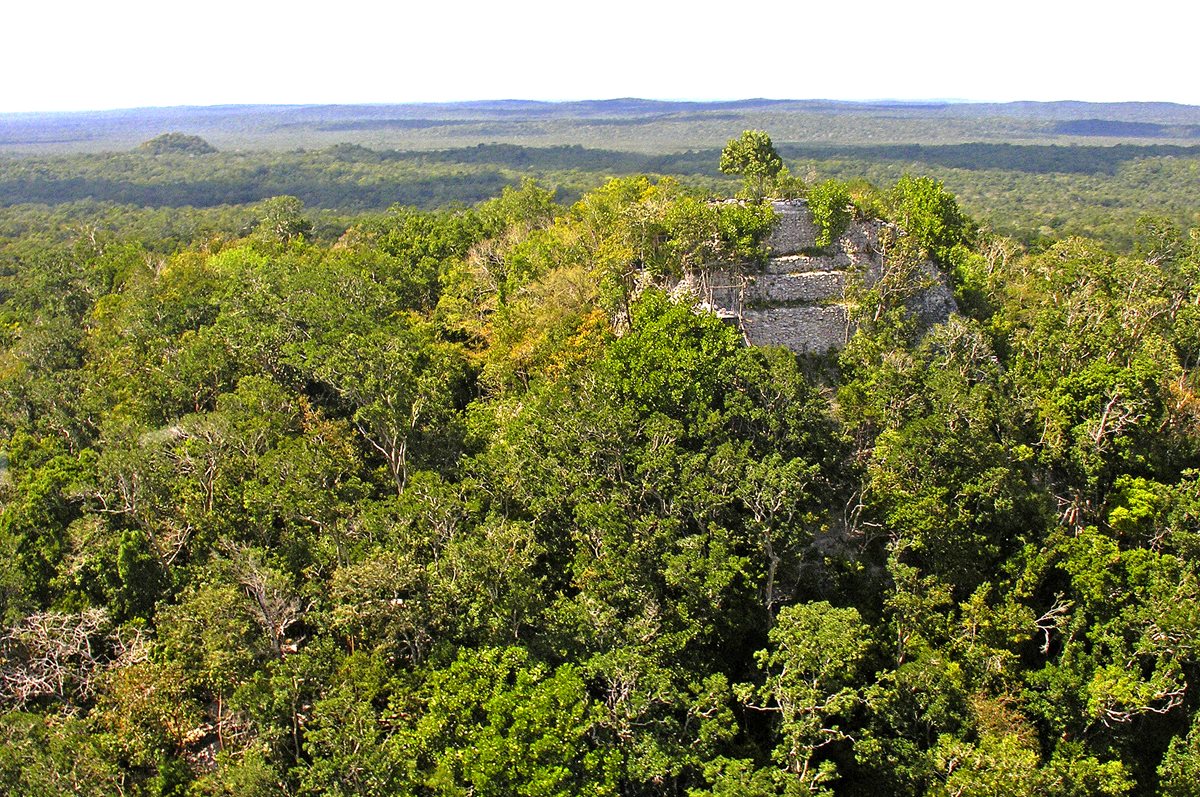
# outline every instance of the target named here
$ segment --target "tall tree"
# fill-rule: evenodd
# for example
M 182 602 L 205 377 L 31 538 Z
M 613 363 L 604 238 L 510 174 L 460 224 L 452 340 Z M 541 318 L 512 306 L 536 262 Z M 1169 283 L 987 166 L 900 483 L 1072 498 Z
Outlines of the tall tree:
M 746 130 L 737 138 L 729 140 L 722 151 L 719 166 L 722 173 L 744 175 L 747 193 L 753 198 L 760 198 L 764 195 L 768 181 L 778 176 L 783 167 L 783 163 L 768 134 L 760 130 Z

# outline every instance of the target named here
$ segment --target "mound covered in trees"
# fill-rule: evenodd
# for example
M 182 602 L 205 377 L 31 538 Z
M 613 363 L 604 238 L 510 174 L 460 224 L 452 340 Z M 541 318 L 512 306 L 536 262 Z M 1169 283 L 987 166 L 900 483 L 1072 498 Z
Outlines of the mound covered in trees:
M 772 221 L 769 204 L 716 203 L 669 180 L 625 177 L 564 208 L 532 183 L 470 209 L 424 213 L 398 207 L 329 234 L 288 197 L 258 205 L 256 226 L 171 248 L 98 234 L 7 251 L 0 314 L 0 605 L 0 783 L 9 794 L 402 795 L 1192 794 L 1199 769 L 1200 403 L 1194 390 L 1200 347 L 1197 235 L 1148 219 L 1137 255 L 1119 257 L 1078 238 L 1032 253 L 976 231 L 939 184 L 911 179 L 890 190 L 825 184 L 815 196 L 835 226 L 843 213 L 897 223 L 914 258 L 931 259 L 948 273 L 962 312 L 929 328 L 916 322 L 906 280 L 882 280 L 853 296 L 854 334 L 841 352 L 818 357 L 747 345 L 737 329 L 658 288 L 692 269 L 756 262 Z
M 159 135 L 139 145 L 138 150 L 153 155 L 175 154 L 196 155 L 203 155 L 217 152 L 216 148 L 199 136 L 176 132 L 171 132 Z

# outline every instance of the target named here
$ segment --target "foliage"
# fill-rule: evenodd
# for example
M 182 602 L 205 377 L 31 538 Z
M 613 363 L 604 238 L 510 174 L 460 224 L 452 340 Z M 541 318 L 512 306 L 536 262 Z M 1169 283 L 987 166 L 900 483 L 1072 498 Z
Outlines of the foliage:
M 168 132 L 155 137 L 139 145 L 138 149 L 152 155 L 180 154 L 187 155 L 206 155 L 218 151 L 201 137 L 178 132 Z
M 893 217 L 906 234 L 912 237 L 918 246 L 926 250 L 940 262 L 948 262 L 950 252 L 953 247 L 966 241 L 970 233 L 968 222 L 959 210 L 956 201 L 939 182 L 927 177 L 916 178 L 906 175 L 893 186 L 891 200 Z
M 754 278 L 775 218 L 768 202 L 722 201 L 674 178 L 619 177 L 563 206 L 560 193 L 526 181 L 479 205 L 429 212 L 402 207 L 340 220 L 278 190 L 255 206 L 166 215 L 99 204 L 11 211 L 0 263 L 0 687 L 0 787 L 5 793 L 513 795 L 1194 794 L 1200 625 L 1200 328 L 1197 235 L 1170 218 L 1146 217 L 1123 255 L 1078 238 L 1029 251 L 975 229 L 937 179 L 905 177 L 891 189 L 816 180 L 808 202 L 830 243 L 853 207 L 881 218 L 886 254 L 872 280 L 847 281 L 855 334 L 837 356 L 755 347 L 678 285 L 716 270 Z M 953 272 L 962 312 L 929 328 L 909 308 L 933 256 Z M 318 156 L 367 173 L 404 160 L 358 147 Z M 484 149 L 471 157 L 518 159 L 522 151 Z M 170 153 L 137 161 L 167 175 Z M 203 155 L 219 174 L 238 154 Z
M 827 180 L 812 187 L 807 194 L 808 207 L 812 215 L 813 222 L 819 230 L 814 243 L 819 247 L 827 247 L 844 233 L 851 219 L 850 204 L 850 196 L 846 186 L 836 180 Z
M 28 246 L 31 229 L 51 224 L 61 234 L 74 235 L 82 223 L 99 231 L 130 230 L 133 237 L 158 240 L 165 231 L 175 243 L 205 240 L 215 229 L 235 237 L 245 233 L 244 209 L 234 206 L 285 194 L 301 198 L 312 217 L 385 210 L 396 202 L 428 209 L 478 202 L 532 177 L 554 188 L 558 201 L 572 201 L 614 175 L 671 174 L 692 186 L 729 191 L 716 166 L 731 123 L 727 112 L 710 108 L 694 117 L 651 114 L 624 118 L 571 118 L 566 104 L 548 113 L 568 118 L 521 120 L 526 110 L 514 109 L 497 117 L 483 110 L 489 141 L 503 141 L 502 129 L 510 129 L 510 143 L 477 144 L 475 126 L 454 118 L 427 124 L 387 124 L 372 107 L 362 126 L 289 121 L 247 141 L 202 157 L 174 154 L 146 157 L 141 151 L 67 154 L 80 148 L 126 150 L 139 138 L 95 142 L 120 126 L 110 119 L 89 129 L 83 145 L 34 144 L 41 131 L 10 145 L 21 157 L 0 159 L 0 240 Z M 1096 146 L 1052 134 L 1045 118 L 1016 120 L 1025 110 L 1010 106 L 1013 116 L 997 129 L 990 116 L 981 130 L 971 118 L 979 111 L 959 105 L 957 121 L 940 110 L 890 107 L 882 114 L 854 107 L 773 109 L 741 115 L 747 129 L 769 122 L 777 142 L 826 141 L 839 143 L 778 143 L 777 151 L 791 163 L 763 187 L 775 197 L 801 197 L 805 186 L 831 178 L 852 182 L 865 177 L 884 187 L 913 172 L 944 182 L 972 218 L 1030 244 L 1044 245 L 1073 234 L 1096 238 L 1124 252 L 1134 248 L 1136 219 L 1148 214 L 1165 215 L 1182 228 L 1195 223 L 1199 148 L 1150 140 Z M 54 140 L 71 140 L 78 128 L 60 129 Z M 1122 110 L 1152 117 L 1157 111 L 1148 106 Z M 336 236 L 336 221 L 318 228 Z M 14 130 L 31 122 L 11 119 Z M 976 129 L 966 145 L 963 129 Z
M 764 701 L 763 709 L 778 712 L 780 741 L 772 756 L 778 766 L 798 779 L 801 787 L 811 793 L 827 793 L 826 786 L 835 776 L 836 769 L 829 760 L 818 757 L 821 749 L 849 738 L 833 720 L 849 714 L 857 702 L 853 685 L 867 650 L 867 630 L 855 608 L 837 609 L 824 602 L 789 606 L 781 612 L 769 636 L 773 648 L 756 654 L 758 665 L 766 671 L 766 681 L 761 687 L 742 690 L 745 697 Z
M 782 160 L 776 151 L 770 138 L 763 130 L 745 130 L 739 138 L 729 140 L 722 151 L 720 159 L 720 169 L 722 173 L 743 175 L 748 195 L 752 198 L 761 198 L 764 194 L 767 183 L 778 175 L 784 166 Z
M 0 783 L 6 793 L 43 797 L 65 794 L 102 796 L 116 793 L 121 787 L 121 775 L 115 762 L 107 755 L 102 743 L 87 731 L 86 723 L 76 719 L 17 712 L 0 715 Z

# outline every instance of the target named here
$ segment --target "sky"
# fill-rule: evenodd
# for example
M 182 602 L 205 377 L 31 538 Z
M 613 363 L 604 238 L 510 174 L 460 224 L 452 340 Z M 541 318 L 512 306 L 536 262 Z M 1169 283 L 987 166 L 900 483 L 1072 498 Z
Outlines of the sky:
M 573 100 L 624 97 L 707 100 L 759 97 L 801 99 L 893 99 L 1167 101 L 1200 105 L 1200 73 L 1195 58 L 1200 5 L 1186 0 L 1123 2 L 940 0 L 761 0 L 717 3 L 635 0 L 578 3 L 535 0 L 423 0 L 416 2 L 229 0 L 106 0 L 11 0 L 0 14 L 0 112 L 59 111 L 161 106 L 263 103 L 291 104 L 428 102 L 491 99 Z

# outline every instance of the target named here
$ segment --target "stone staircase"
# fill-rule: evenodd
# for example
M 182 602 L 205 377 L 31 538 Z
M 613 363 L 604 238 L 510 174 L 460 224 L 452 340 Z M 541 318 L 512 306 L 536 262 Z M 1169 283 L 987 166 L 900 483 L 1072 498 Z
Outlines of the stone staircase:
M 781 220 L 766 243 L 771 256 L 763 267 L 748 267 L 738 272 L 710 270 L 686 276 L 677 289 L 695 294 L 701 305 L 739 325 L 748 342 L 758 345 L 782 345 L 798 353 L 823 354 L 842 348 L 853 332 L 846 304 L 846 285 L 853 278 L 870 287 L 882 275 L 886 262 L 880 235 L 889 225 L 879 221 L 852 222 L 844 234 L 830 246 L 818 250 L 815 241 L 818 231 L 804 200 L 785 200 L 772 203 Z M 923 280 L 927 285 L 909 305 L 927 326 L 944 320 L 957 309 L 943 274 L 930 262 L 923 265 Z

